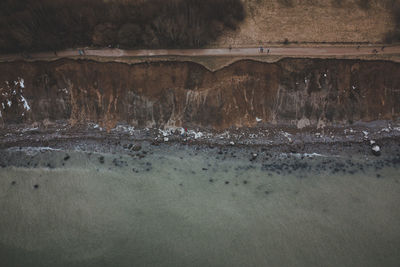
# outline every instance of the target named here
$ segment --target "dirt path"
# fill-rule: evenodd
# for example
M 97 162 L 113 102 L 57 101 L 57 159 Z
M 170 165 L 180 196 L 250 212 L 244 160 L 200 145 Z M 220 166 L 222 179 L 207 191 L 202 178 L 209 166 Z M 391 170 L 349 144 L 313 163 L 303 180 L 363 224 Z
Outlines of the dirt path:
M 264 52 L 260 54 L 260 49 L 255 47 L 249 48 L 234 48 L 230 49 L 226 48 L 194 49 L 168 49 L 146 50 L 133 50 L 111 49 L 85 49 L 85 56 L 112 57 L 142 57 L 165 56 L 253 56 L 262 55 L 266 56 L 270 55 L 279 56 L 350 56 L 362 56 L 375 54 L 380 55 L 400 54 L 400 45 L 385 47 L 382 52 L 382 46 L 344 47 L 269 47 L 264 47 Z M 11 61 L 23 59 L 29 59 L 33 60 L 40 59 L 74 57 L 80 57 L 78 49 L 67 49 L 69 50 L 58 51 L 57 55 L 53 52 L 48 52 L 34 53 L 24 57 L 20 54 L 0 55 L 0 61 Z

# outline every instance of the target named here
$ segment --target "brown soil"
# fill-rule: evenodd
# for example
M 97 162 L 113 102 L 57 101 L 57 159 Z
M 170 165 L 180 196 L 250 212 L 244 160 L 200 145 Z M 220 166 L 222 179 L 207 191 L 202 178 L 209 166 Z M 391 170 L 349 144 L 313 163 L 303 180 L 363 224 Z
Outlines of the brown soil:
M 319 126 L 340 123 L 389 119 L 396 119 L 400 113 L 400 64 L 390 62 L 376 61 L 299 59 L 287 59 L 276 63 L 264 63 L 246 60 L 238 62 L 214 72 L 209 71 L 202 66 L 191 62 L 161 62 L 130 65 L 122 63 L 103 63 L 88 61 L 60 60 L 53 62 L 17 62 L 0 64 L 0 123 L 5 126 L 12 124 L 49 122 L 57 120 L 69 120 L 71 124 L 93 122 L 111 128 L 119 122 L 141 127 L 181 126 L 188 127 L 209 127 L 215 129 L 221 129 L 233 126 L 254 126 L 259 118 L 264 122 L 302 126 Z

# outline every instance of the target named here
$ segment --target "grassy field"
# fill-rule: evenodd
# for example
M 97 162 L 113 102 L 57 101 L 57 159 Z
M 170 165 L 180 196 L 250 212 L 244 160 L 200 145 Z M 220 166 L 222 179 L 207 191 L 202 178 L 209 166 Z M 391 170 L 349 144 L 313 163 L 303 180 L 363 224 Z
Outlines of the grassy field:
M 221 36 L 212 46 L 246 46 L 255 44 L 283 42 L 286 38 L 291 42 L 325 42 L 329 43 L 356 42 L 365 42 L 378 43 L 382 42 L 387 33 L 395 28 L 395 23 L 392 12 L 396 0 L 373 0 L 367 1 L 353 0 L 243 0 L 247 17 L 236 31 L 230 31 Z M 368 5 L 363 6 L 362 2 L 368 2 Z

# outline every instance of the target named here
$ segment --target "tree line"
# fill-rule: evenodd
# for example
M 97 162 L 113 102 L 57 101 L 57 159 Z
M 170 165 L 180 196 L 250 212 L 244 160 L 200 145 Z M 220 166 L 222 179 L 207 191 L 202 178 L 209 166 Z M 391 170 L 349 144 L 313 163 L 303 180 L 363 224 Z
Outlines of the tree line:
M 203 46 L 216 39 L 226 29 L 235 30 L 245 16 L 244 8 L 240 0 L 116 0 L 107 2 L 98 0 L 3 0 L 0 3 L 0 49 L 2 53 L 11 52 L 56 50 L 70 47 L 87 46 L 119 46 L 123 48 L 191 48 Z

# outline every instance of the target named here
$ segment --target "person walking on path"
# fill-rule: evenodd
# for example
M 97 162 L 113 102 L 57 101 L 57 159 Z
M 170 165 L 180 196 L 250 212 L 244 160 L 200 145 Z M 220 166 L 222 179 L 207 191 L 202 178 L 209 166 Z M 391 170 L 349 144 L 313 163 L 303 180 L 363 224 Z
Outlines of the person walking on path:
M 78 52 L 80 56 L 85 56 L 85 51 L 83 49 L 79 49 Z
M 259 49 L 260 53 L 263 53 L 264 50 L 262 46 L 261 45 Z

